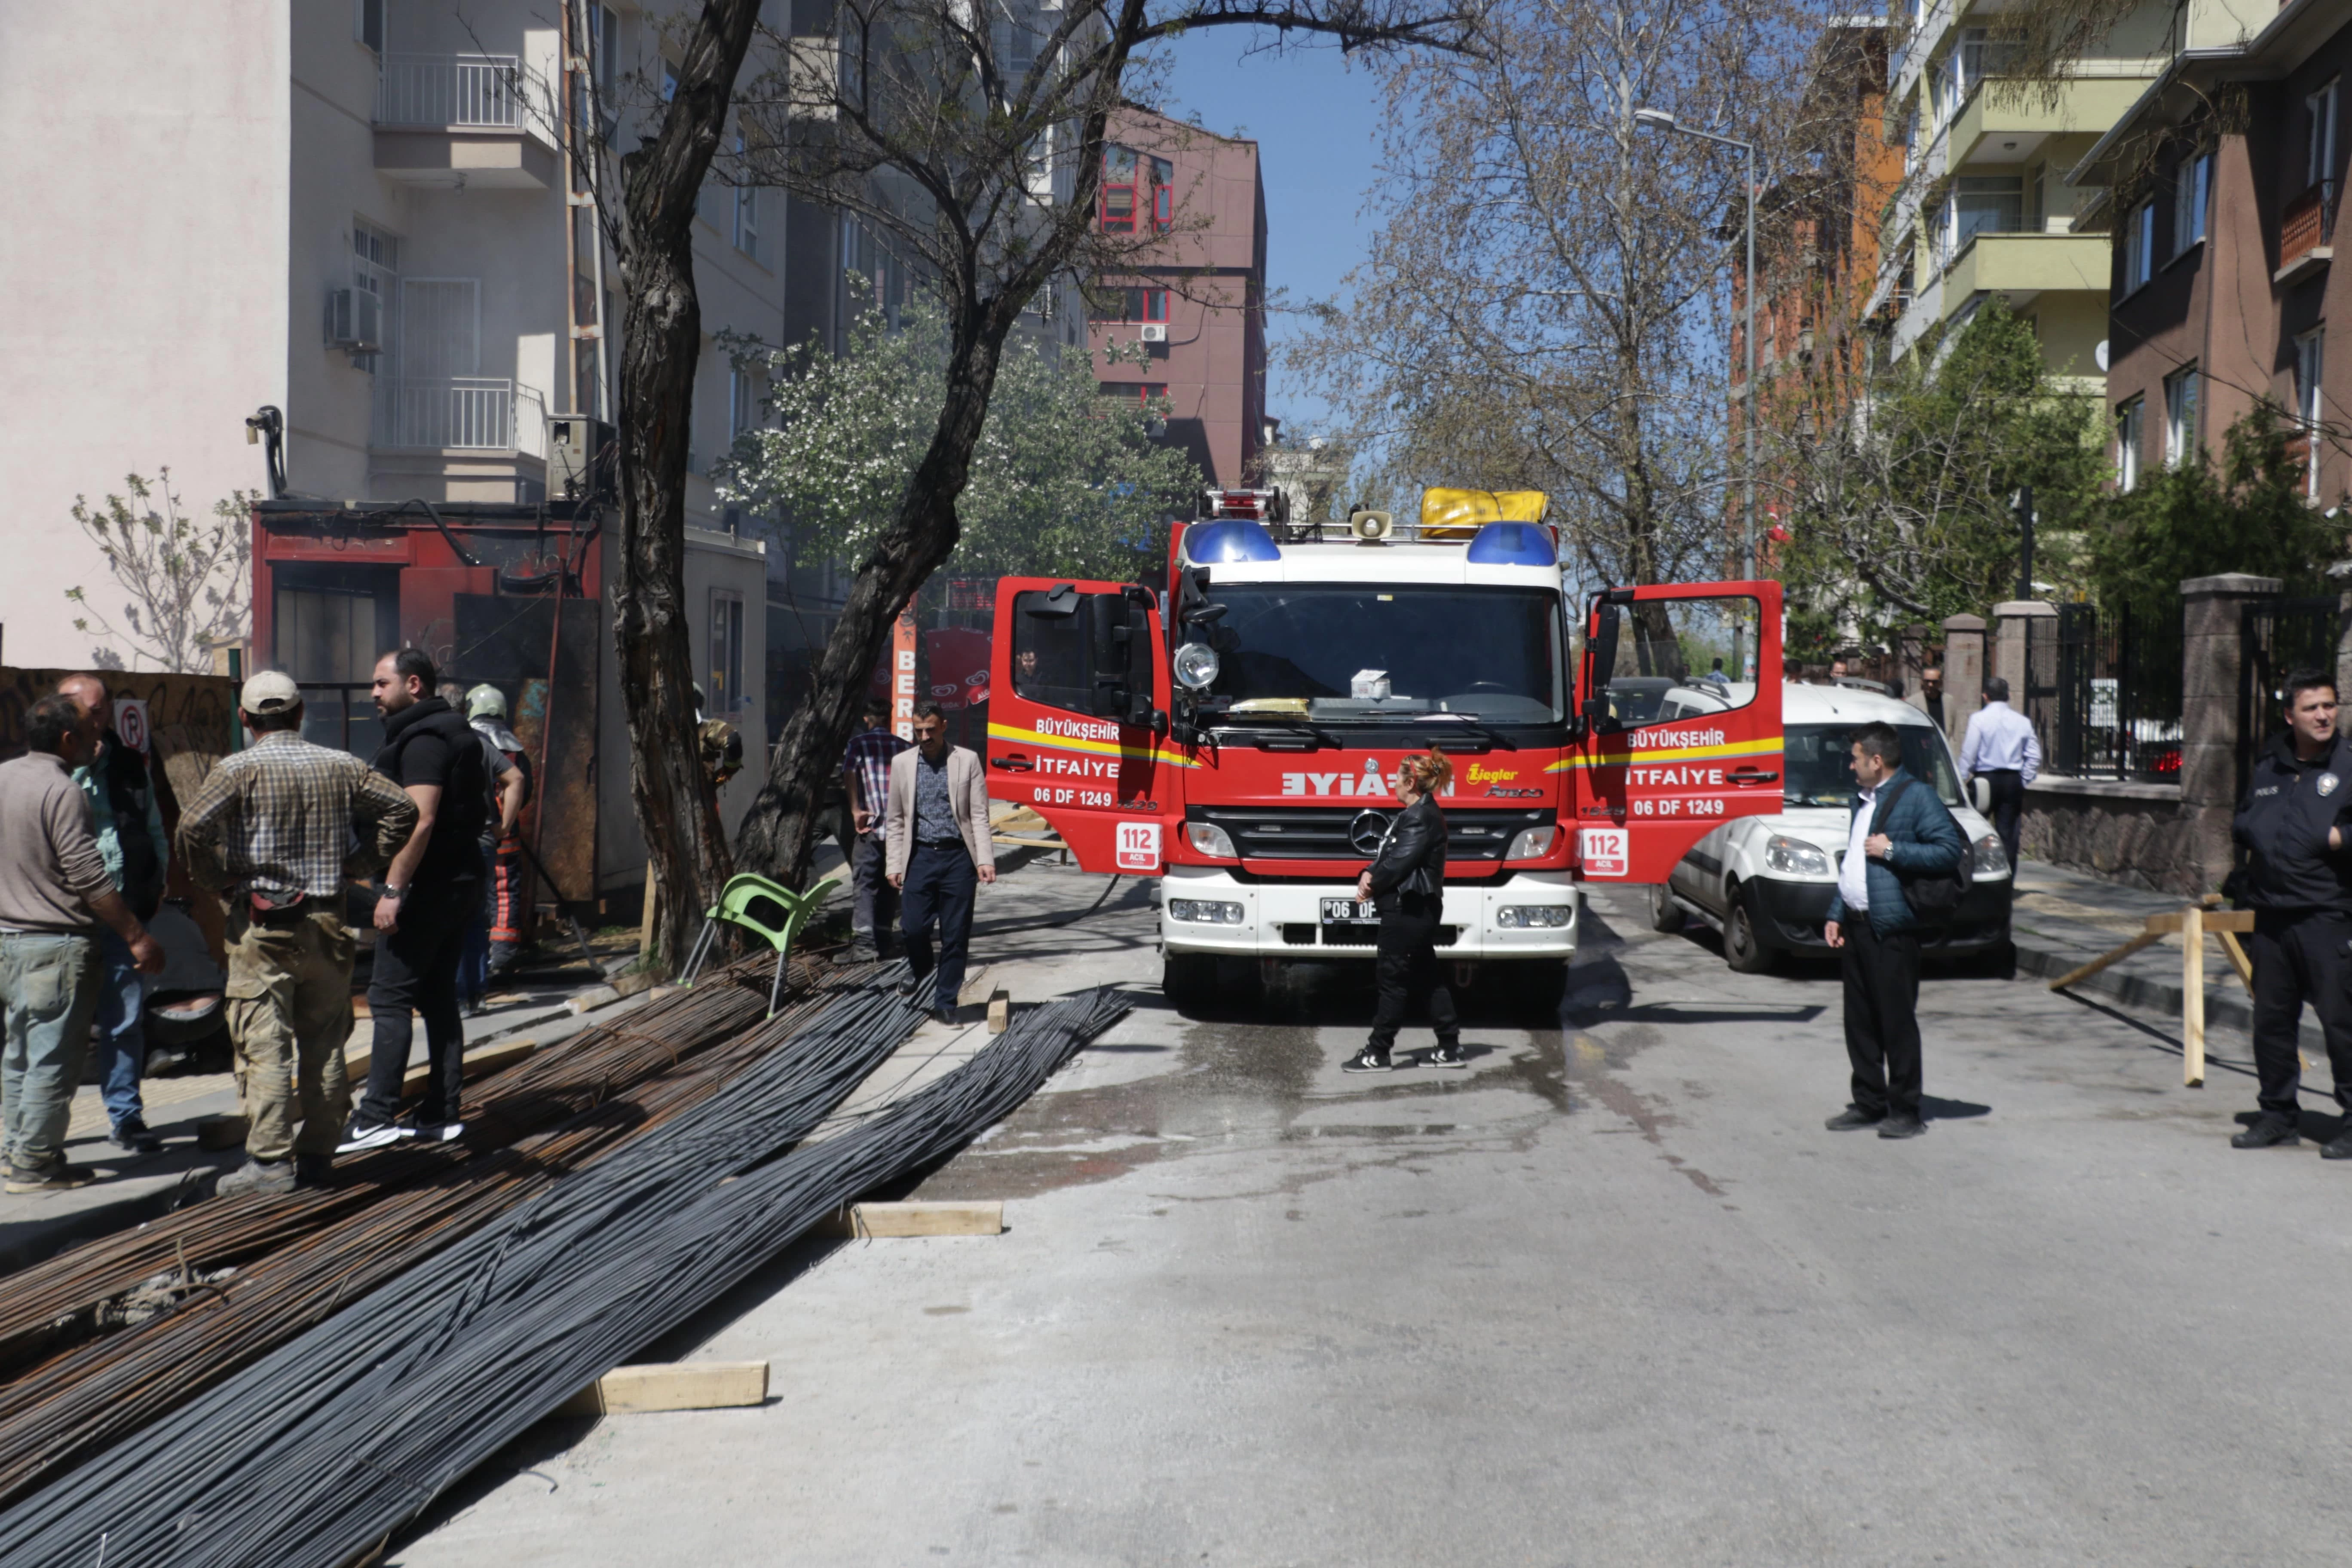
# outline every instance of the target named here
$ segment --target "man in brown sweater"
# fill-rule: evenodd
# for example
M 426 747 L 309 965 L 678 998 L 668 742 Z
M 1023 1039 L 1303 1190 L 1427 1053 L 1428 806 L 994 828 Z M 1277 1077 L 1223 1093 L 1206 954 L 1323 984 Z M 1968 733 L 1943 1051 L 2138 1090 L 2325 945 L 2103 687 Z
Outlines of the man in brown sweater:
M 114 887 L 97 843 L 89 804 L 69 773 L 95 754 L 98 726 L 68 696 L 50 696 L 35 704 L 26 716 L 27 754 L 0 764 L 0 1010 L 5 1010 L 5 1049 L 0 1051 L 0 1127 L 5 1129 L 7 1193 L 23 1194 L 61 1190 L 86 1184 L 90 1174 L 68 1163 L 62 1147 L 99 999 L 100 921 L 122 938 L 141 972 L 160 972 L 164 954 Z

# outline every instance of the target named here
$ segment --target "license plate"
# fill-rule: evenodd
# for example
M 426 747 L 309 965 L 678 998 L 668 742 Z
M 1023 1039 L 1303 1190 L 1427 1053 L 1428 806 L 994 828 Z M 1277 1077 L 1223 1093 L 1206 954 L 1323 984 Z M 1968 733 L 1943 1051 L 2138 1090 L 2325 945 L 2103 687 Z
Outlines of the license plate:
M 1374 904 L 1348 899 L 1327 898 L 1321 900 L 1321 920 L 1323 924 L 1377 924 L 1379 918 Z

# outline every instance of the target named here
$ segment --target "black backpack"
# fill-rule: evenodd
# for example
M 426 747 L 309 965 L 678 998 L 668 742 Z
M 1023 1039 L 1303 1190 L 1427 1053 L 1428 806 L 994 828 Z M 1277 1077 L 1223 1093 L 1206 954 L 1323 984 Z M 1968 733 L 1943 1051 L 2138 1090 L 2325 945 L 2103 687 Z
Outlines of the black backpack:
M 1955 831 L 1961 839 L 1962 850 L 1953 872 L 1905 877 L 1898 873 L 1906 900 L 1915 917 L 1926 924 L 1948 925 L 1973 885 L 1973 858 L 1965 834 L 1954 819 Z M 1907 773 L 1885 805 L 1888 812 L 1915 782 Z M 1937 800 L 1937 808 L 1950 812 Z

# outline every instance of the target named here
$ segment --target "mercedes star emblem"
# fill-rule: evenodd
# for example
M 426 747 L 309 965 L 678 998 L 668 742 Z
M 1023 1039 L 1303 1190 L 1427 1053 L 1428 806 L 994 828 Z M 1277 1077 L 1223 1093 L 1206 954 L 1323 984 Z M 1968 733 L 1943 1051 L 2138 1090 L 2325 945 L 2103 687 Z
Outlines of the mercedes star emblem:
M 1367 809 L 1359 813 L 1351 822 L 1349 832 L 1350 844 L 1359 853 L 1369 857 L 1377 854 L 1388 831 L 1391 820 L 1390 815 L 1380 810 Z

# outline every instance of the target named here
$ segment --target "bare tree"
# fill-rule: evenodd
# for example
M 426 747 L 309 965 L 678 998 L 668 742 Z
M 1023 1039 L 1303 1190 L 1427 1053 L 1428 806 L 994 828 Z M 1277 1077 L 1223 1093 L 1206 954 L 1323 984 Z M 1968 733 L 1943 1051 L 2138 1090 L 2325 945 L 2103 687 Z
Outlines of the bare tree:
M 1389 73 L 1392 116 L 1379 209 L 1388 220 L 1345 305 L 1326 306 L 1300 356 L 1401 493 L 1432 483 L 1547 489 L 1582 566 L 1597 581 L 1650 583 L 1717 574 L 1736 561 L 1726 347 L 1730 273 L 1743 215 L 1738 155 L 1708 143 L 1642 128 L 1636 110 L 1663 109 L 1688 126 L 1758 143 L 1760 167 L 1773 168 L 1805 134 L 1796 70 L 1818 29 L 1801 0 L 1504 0 L 1479 12 L 1470 50 L 1403 58 Z
M 205 518 L 191 517 L 172 488 L 169 468 L 162 468 L 152 482 L 134 473 L 124 478 L 128 496 L 110 493 L 95 507 L 78 494 L 70 514 L 100 552 L 124 599 L 119 627 L 93 606 L 84 586 L 68 588 L 65 597 L 89 613 L 74 619 L 75 629 L 130 644 L 131 664 L 145 658 L 165 672 L 209 672 L 214 642 L 242 637 L 249 626 L 250 589 L 248 515 L 254 497 L 241 490 L 215 504 Z M 92 648 L 92 661 L 103 668 L 126 668 L 121 650 L 102 644 Z

